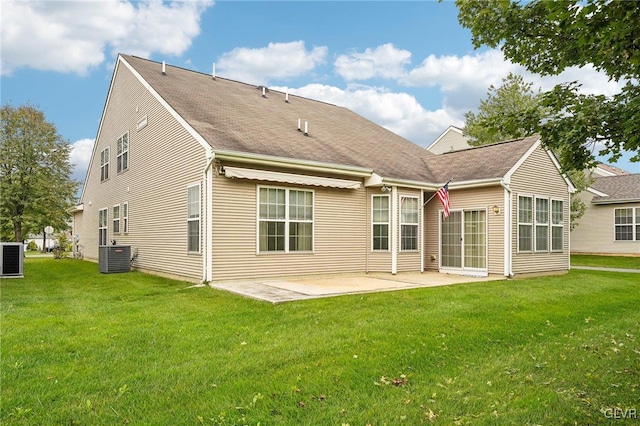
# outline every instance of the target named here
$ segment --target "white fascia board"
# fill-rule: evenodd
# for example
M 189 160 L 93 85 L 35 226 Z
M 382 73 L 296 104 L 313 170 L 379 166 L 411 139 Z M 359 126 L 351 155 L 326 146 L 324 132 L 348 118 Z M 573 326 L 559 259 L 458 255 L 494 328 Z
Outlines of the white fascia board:
M 463 181 L 459 182 L 451 181 L 449 184 L 449 190 L 458 189 L 465 189 L 479 187 L 491 186 L 496 185 L 500 185 L 502 182 L 502 178 L 485 178 L 487 179 L 482 179 Z
M 427 190 L 431 190 L 436 191 L 441 185 L 436 184 L 428 182 L 409 180 L 392 178 L 388 178 L 382 177 L 382 185 L 386 184 L 390 186 L 396 186 L 406 188 L 420 189 Z M 380 183 L 374 185 L 364 185 L 367 186 L 380 186 Z
M 121 56 L 119 56 L 118 61 L 123 63 L 136 78 L 152 95 L 187 131 L 190 135 L 200 143 L 207 153 L 207 157 L 209 156 L 212 150 L 211 146 L 188 122 L 178 114 L 138 72 Z
M 259 154 L 240 152 L 215 150 L 215 155 L 218 160 L 234 161 L 244 163 L 267 166 L 289 168 L 301 170 L 329 173 L 334 173 L 365 178 L 371 176 L 373 170 L 367 168 L 328 163 L 319 162 L 311 160 L 304 160 L 282 157 Z
M 623 204 L 640 202 L 640 198 L 633 199 L 629 198 L 631 199 L 611 199 L 591 201 L 592 204 L 602 205 L 611 204 Z
M 516 171 L 532 154 L 541 144 L 541 140 L 539 138 L 525 153 L 516 163 L 504 176 L 504 181 L 508 183 L 510 182 L 512 176 Z
M 592 188 L 593 187 L 587 187 L 586 190 L 587 191 L 598 196 L 605 197 L 609 195 L 607 194 L 602 192 Z
M 554 164 L 556 168 L 563 178 L 567 184 L 568 186 L 568 191 L 569 193 L 573 193 L 577 192 L 577 190 L 570 178 L 566 174 L 561 172 L 561 167 L 556 157 L 551 150 L 545 149 L 544 149 L 551 160 Z
M 84 198 L 84 195 L 86 188 L 90 170 L 91 170 L 97 147 L 97 143 L 99 139 L 106 114 L 107 106 L 109 103 L 114 83 L 119 67 L 121 57 L 119 54 L 112 76 L 106 100 L 104 105 L 103 110 L 99 124 L 98 130 L 93 145 L 92 152 L 83 183 L 82 191 L 80 197 L 81 202 Z

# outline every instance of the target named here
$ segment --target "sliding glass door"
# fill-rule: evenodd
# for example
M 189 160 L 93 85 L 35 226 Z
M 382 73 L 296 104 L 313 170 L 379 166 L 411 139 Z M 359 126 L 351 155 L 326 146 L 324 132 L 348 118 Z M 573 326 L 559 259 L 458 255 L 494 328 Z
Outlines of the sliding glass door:
M 440 246 L 441 267 L 446 269 L 475 270 L 487 271 L 487 251 L 486 210 L 458 210 L 452 212 L 448 218 L 441 217 L 440 234 L 441 248 Z

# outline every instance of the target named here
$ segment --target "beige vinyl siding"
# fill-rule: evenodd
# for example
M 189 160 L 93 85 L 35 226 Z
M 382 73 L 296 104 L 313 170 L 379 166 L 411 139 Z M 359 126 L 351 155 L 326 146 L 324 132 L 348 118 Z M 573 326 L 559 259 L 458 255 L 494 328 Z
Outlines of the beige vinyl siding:
M 549 156 L 542 148 L 537 148 L 518 168 L 511 177 L 510 187 L 512 191 L 512 249 L 513 253 L 512 266 L 512 272 L 516 275 L 521 274 L 560 271 L 569 269 L 569 233 L 570 203 L 567 183 L 559 173 Z M 562 200 L 564 209 L 563 252 L 534 252 L 530 253 L 518 252 L 518 195 L 533 196 L 535 201 L 535 196 L 553 199 Z
M 202 147 L 140 83 L 124 65 L 119 64 L 109 97 L 99 137 L 96 143 L 83 197 L 84 207 L 80 239 L 86 258 L 96 260 L 98 255 L 98 210 L 107 207 L 109 212 L 108 223 L 112 223 L 112 205 L 129 202 L 129 232 L 114 236 L 110 225 L 108 233 L 108 241 L 115 238 L 118 244 L 131 245 L 138 255 L 134 267 L 154 272 L 197 280 L 202 279 L 202 259 L 200 255 L 187 254 L 187 186 L 200 181 L 205 164 L 205 153 Z M 129 131 L 129 169 L 119 174 L 116 170 L 116 142 L 118 137 Z M 99 154 L 106 146 L 110 146 L 111 152 L 109 180 L 101 183 Z M 136 123 L 145 115 L 149 124 L 138 132 Z
M 231 179 L 218 175 L 214 180 L 213 189 L 213 224 L 212 235 L 213 241 L 212 256 L 214 280 L 259 278 L 281 276 L 365 272 L 366 266 L 367 234 L 366 208 L 367 204 L 366 190 L 362 188 L 355 190 L 278 184 L 240 179 Z M 314 252 L 266 253 L 257 253 L 257 186 L 310 190 L 314 191 Z
M 594 195 L 586 190 L 577 195 L 587 206 L 585 213 L 578 221 L 578 226 L 571 231 L 571 253 L 580 253 L 617 254 L 625 254 L 640 255 L 640 241 L 615 241 L 614 230 L 614 210 L 617 208 L 640 208 L 640 203 L 604 204 L 592 204 L 591 201 Z
M 489 274 L 504 274 L 504 189 L 499 185 L 487 187 L 455 190 L 450 190 L 450 198 L 451 210 L 486 210 L 487 226 L 487 265 Z M 427 205 L 425 212 L 425 224 L 424 237 L 426 242 L 424 266 L 426 270 L 438 270 L 440 253 L 439 240 L 439 216 L 443 206 L 435 196 Z M 497 216 L 493 211 L 494 204 L 500 208 L 500 212 Z M 433 254 L 437 258 L 432 260 Z

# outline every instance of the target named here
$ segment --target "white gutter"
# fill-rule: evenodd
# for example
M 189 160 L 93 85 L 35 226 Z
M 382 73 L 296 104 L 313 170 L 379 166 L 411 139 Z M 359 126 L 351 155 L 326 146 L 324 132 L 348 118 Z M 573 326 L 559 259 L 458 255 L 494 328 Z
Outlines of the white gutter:
M 513 230 L 512 207 L 512 193 L 508 182 L 501 181 L 500 183 L 504 190 L 504 244 L 504 275 L 508 277 L 514 275 L 512 269 L 513 254 L 512 249 L 512 234 Z
M 205 235 L 203 247 L 203 261 L 202 270 L 203 281 L 208 282 L 212 280 L 212 252 L 213 238 L 212 233 L 213 219 L 212 215 L 213 181 L 213 175 L 212 166 L 216 157 L 215 153 L 211 149 L 207 149 L 206 155 L 207 163 L 203 171 L 203 184 L 204 188 L 203 192 L 204 196 L 204 233 Z

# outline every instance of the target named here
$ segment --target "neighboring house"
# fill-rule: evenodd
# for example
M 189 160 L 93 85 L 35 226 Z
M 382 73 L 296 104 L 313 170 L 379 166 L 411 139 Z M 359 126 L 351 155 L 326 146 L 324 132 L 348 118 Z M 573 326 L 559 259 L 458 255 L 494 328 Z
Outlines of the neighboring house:
M 596 177 L 590 188 L 577 194 L 588 207 L 578 224 L 571 233 L 571 252 L 578 253 L 640 255 L 640 174 L 622 174 L 618 175 Z
M 470 138 L 463 135 L 463 130 L 455 126 L 450 126 L 432 143 L 426 149 L 435 154 L 439 154 L 467 149 L 471 147 L 468 142 Z
M 530 273 L 561 272 L 569 269 L 569 195 L 574 188 L 561 174 L 555 157 L 541 147 L 538 136 L 438 156 L 342 107 L 121 54 L 116 63 L 82 195 L 75 212 L 74 230 L 88 260 L 98 258 L 98 246 L 112 243 L 130 245 L 137 254 L 133 266 L 140 270 L 198 281 L 242 279 L 311 274 L 421 271 L 428 270 L 478 275 L 497 274 L 508 276 Z M 431 196 L 450 179 L 451 216 L 444 218 L 441 202 Z

